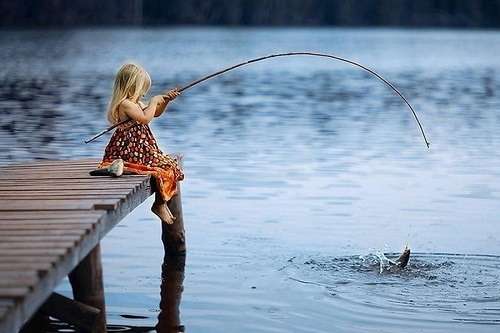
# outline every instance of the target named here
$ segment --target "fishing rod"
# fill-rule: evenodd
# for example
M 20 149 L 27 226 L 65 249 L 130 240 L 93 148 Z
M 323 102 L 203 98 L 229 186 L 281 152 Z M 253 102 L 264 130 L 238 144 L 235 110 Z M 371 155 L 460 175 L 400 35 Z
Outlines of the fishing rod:
M 407 98 L 392 84 L 375 71 L 361 64 L 351 60 L 334 55 L 321 53 L 309 52 L 289 52 L 287 53 L 281 53 L 268 55 L 245 61 L 223 69 L 198 79 L 181 87 L 176 89 L 178 92 L 182 92 L 196 85 L 214 77 L 243 66 L 264 60 L 273 58 L 291 56 L 311 56 L 328 58 L 336 60 L 356 66 L 375 76 L 387 85 L 402 98 L 411 111 L 418 125 L 427 148 L 430 148 L 430 143 L 427 139 L 424 131 L 416 112 Z M 96 139 L 130 120 L 130 118 L 114 124 L 95 136 L 84 142 L 88 143 Z

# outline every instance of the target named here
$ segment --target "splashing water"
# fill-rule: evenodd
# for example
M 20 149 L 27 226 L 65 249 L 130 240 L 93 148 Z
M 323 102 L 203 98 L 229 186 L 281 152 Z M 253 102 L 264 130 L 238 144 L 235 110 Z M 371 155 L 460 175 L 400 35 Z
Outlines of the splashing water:
M 361 255 L 359 258 L 363 261 L 363 265 L 365 265 L 369 268 L 379 266 L 379 274 L 389 273 L 393 269 L 402 269 L 396 265 L 394 261 L 386 257 L 383 251 L 377 251 L 366 255 Z

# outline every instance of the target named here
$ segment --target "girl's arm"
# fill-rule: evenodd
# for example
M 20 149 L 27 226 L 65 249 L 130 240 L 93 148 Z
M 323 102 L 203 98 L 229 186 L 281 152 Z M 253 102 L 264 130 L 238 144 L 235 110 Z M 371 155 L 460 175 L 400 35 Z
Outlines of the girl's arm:
M 137 104 L 127 99 L 123 101 L 120 105 L 119 110 L 120 114 L 123 114 L 131 118 L 144 124 L 148 124 L 153 119 L 156 110 L 159 105 L 165 102 L 165 95 L 158 95 L 151 98 L 151 99 L 147 106 L 143 109 Z
M 164 102 L 157 105 L 155 112 L 154 117 L 158 117 L 162 115 L 168 104 L 171 101 L 178 97 L 181 94 L 176 90 L 171 90 L 164 95 Z

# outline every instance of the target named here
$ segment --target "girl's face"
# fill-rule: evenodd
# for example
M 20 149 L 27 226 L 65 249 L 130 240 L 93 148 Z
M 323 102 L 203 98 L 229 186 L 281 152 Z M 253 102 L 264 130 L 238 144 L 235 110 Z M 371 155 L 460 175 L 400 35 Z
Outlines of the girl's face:
M 146 95 L 148 92 L 150 88 L 150 84 L 149 77 L 145 77 L 142 85 L 140 94 L 139 95 L 139 101 L 143 99 Z

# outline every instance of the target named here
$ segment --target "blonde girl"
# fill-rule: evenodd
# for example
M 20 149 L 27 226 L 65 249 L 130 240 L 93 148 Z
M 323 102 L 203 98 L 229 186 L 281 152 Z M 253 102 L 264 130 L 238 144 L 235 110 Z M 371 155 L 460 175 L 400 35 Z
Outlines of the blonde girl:
M 178 91 L 172 90 L 163 95 L 157 95 L 151 98 L 145 105 L 142 100 L 151 87 L 151 79 L 147 72 L 141 67 L 132 63 L 125 63 L 118 71 L 115 77 L 112 97 L 109 106 L 107 116 L 110 123 L 114 124 L 129 119 L 125 123 L 117 127 L 105 149 L 103 160 L 100 167 L 108 167 L 115 159 L 122 159 L 126 171 L 142 174 L 150 174 L 155 178 L 156 182 L 155 200 L 151 209 L 164 223 L 172 224 L 175 219 L 168 208 L 166 204 L 170 198 L 177 194 L 177 182 L 183 180 L 184 175 L 176 161 L 171 157 L 160 150 L 149 125 L 153 118 L 161 116 L 169 103 L 180 95 Z

